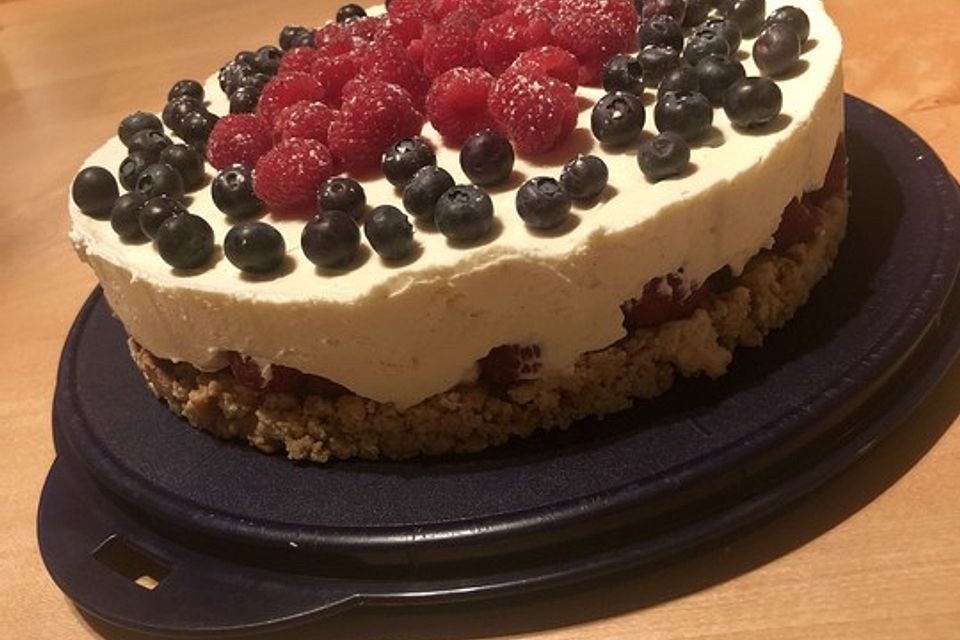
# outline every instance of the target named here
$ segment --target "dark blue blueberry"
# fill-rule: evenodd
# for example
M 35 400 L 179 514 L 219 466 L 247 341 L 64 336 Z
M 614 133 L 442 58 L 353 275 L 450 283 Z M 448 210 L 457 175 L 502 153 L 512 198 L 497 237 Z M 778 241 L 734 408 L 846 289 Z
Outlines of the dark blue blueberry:
M 214 231 L 202 217 L 187 213 L 169 218 L 160 225 L 155 238 L 155 245 L 162 259 L 168 264 L 176 269 L 190 270 L 199 268 L 208 263 L 213 253 L 214 245 Z
M 736 126 L 744 128 L 752 128 L 762 126 L 768 123 L 778 116 L 782 107 L 782 92 L 776 83 L 766 78 L 758 77 L 748 77 L 735 82 L 725 93 L 724 110 L 730 121 Z
M 160 227 L 166 220 L 174 216 L 182 215 L 188 212 L 181 202 L 172 199 L 166 196 L 159 196 L 147 200 L 139 210 L 139 225 L 144 235 L 149 238 L 155 238 Z
M 233 60 L 235 63 L 248 70 L 256 67 L 256 52 L 246 50 L 242 50 L 236 54 Z
M 177 132 L 182 139 L 195 148 L 201 151 L 205 150 L 211 133 L 219 118 L 207 110 L 189 113 L 183 119 Z
M 783 6 L 772 12 L 764 21 L 763 26 L 768 27 L 774 24 L 785 24 L 794 29 L 800 39 L 801 45 L 805 44 L 809 37 L 810 29 L 810 24 L 808 16 L 803 10 L 793 6 Z
M 104 219 L 109 216 L 112 208 L 119 195 L 119 190 L 115 178 L 107 169 L 97 166 L 85 168 L 79 172 L 73 181 L 71 191 L 73 200 L 82 212 L 91 217 Z
M 294 41 L 304 33 L 310 33 L 311 30 L 303 26 L 297 25 L 288 25 L 283 27 L 279 35 L 279 44 L 281 49 L 285 51 L 295 47 Z
M 139 152 L 150 158 L 154 162 L 158 161 L 161 153 L 166 148 L 172 144 L 172 140 L 161 131 L 146 129 L 138 132 L 131 138 L 128 147 L 130 153 Z
M 349 264 L 356 257 L 360 244 L 360 233 L 357 224 L 347 213 L 340 211 L 322 211 L 304 227 L 301 237 L 301 247 L 306 257 L 314 264 L 322 268 L 340 268 Z
M 535 229 L 546 230 L 555 228 L 563 223 L 568 217 L 571 207 L 571 202 L 568 195 L 557 180 L 547 177 L 536 177 L 523 184 L 516 194 L 516 210 L 527 226 Z
M 654 118 L 657 129 L 661 132 L 672 131 L 689 141 L 698 138 L 708 131 L 712 124 L 713 116 L 713 110 L 709 101 L 703 94 L 696 92 L 668 92 L 658 101 L 654 111 Z
M 453 178 L 448 172 L 441 168 L 433 166 L 428 166 L 421 169 L 408 184 L 403 193 L 403 207 L 414 216 L 430 221 L 434 221 L 436 205 L 441 196 L 455 185 Z
M 259 94 L 272 78 L 270 75 L 259 72 L 252 72 L 241 76 L 238 84 L 237 91 L 242 88 L 252 89 Z
M 242 218 L 252 216 L 261 212 L 264 205 L 254 192 L 252 174 L 249 168 L 240 164 L 233 164 L 220 171 L 214 179 L 211 186 L 212 200 L 219 210 L 229 217 L 234 218 Z
M 339 8 L 336 14 L 336 22 L 340 23 L 344 23 L 361 18 L 366 17 L 366 12 L 363 7 L 356 4 L 348 4 Z
M 404 188 L 422 167 L 436 165 L 436 157 L 433 150 L 426 141 L 418 137 L 398 141 L 384 152 L 381 165 L 384 173 L 389 182 L 395 186 Z
M 603 89 L 608 92 L 622 91 L 642 96 L 644 89 L 644 78 L 642 64 L 636 57 L 628 54 L 620 54 L 611 58 L 604 67 L 602 78 Z
M 185 193 L 183 180 L 179 172 L 169 165 L 162 163 L 153 163 L 143 170 L 137 180 L 135 189 L 149 199 L 161 195 L 166 195 L 173 199 L 182 201 Z
M 303 47 L 316 48 L 316 31 L 311 29 L 306 29 L 298 34 L 291 40 L 291 48 L 298 48 Z
M 167 103 L 162 113 L 163 123 L 174 132 L 178 132 L 185 117 L 191 113 L 196 112 L 205 111 L 206 109 L 203 103 L 195 98 L 185 96 L 176 99 Z
M 168 93 L 167 101 L 171 101 L 177 98 L 186 96 L 194 98 L 199 101 L 203 101 L 205 96 L 204 88 L 200 83 L 195 80 L 188 79 L 179 81 L 172 86 Z
M 686 141 L 680 136 L 671 132 L 664 132 L 642 144 L 638 156 L 638 163 L 641 170 L 648 179 L 655 181 L 680 174 L 686 169 L 690 160 L 690 149 Z
M 595 137 L 603 143 L 612 146 L 621 146 L 631 143 L 640 133 L 645 123 L 645 112 L 643 104 L 640 98 L 634 94 L 620 91 L 608 94 L 601 98 L 594 107 L 591 116 L 591 128 Z
M 189 192 L 199 188 L 203 183 L 205 176 L 204 158 L 194 147 L 184 144 L 173 144 L 164 149 L 160 155 L 160 162 L 165 163 L 175 168 L 180 174 L 183 180 L 185 190 Z
M 112 208 L 110 218 L 111 226 L 121 239 L 132 241 L 143 238 L 143 233 L 139 223 L 140 211 L 146 202 L 145 198 L 137 192 L 122 194 L 116 201 Z
M 696 67 L 696 72 L 699 78 L 700 92 L 708 98 L 713 106 L 722 106 L 726 91 L 732 84 L 746 75 L 743 64 L 727 55 L 711 54 L 700 60 Z
M 222 67 L 218 73 L 218 82 L 221 89 L 228 97 L 238 88 L 241 76 L 250 68 L 236 62 L 236 60 L 231 60 Z M 171 126 L 165 116 L 164 121 L 169 128 Z
M 560 183 L 571 199 L 578 200 L 588 200 L 598 196 L 606 187 L 608 180 L 608 169 L 603 160 L 596 156 L 590 155 L 579 155 L 563 167 L 560 179 Z
M 687 65 L 681 65 L 668 73 L 661 82 L 658 91 L 658 99 L 662 98 L 665 93 L 672 91 L 700 91 L 700 78 L 695 68 Z
M 490 130 L 484 130 L 473 134 L 466 139 L 461 150 L 459 158 L 460 165 L 466 176 L 475 184 L 482 186 L 491 186 L 499 184 L 507 180 L 513 171 L 515 159 L 515 153 L 510 142 L 503 134 Z
M 257 50 L 254 61 L 254 66 L 258 72 L 266 74 L 271 76 L 276 75 L 282 60 L 283 52 L 277 47 L 270 45 L 265 45 Z
M 717 54 L 726 55 L 730 54 L 728 42 L 716 32 L 709 29 L 702 29 L 689 39 L 683 52 L 683 58 L 690 66 L 696 66 L 702 59 L 711 54 Z
M 765 0 L 723 0 L 720 8 L 722 13 L 729 19 L 736 21 L 740 27 L 744 36 L 753 38 L 760 30 L 766 13 Z
M 256 89 L 248 87 L 240 87 L 229 97 L 230 111 L 231 114 L 245 113 L 253 113 L 256 109 L 258 105 L 261 93 Z
M 670 47 L 676 50 L 682 50 L 684 41 L 682 28 L 679 22 L 669 15 L 658 14 L 643 22 L 638 33 L 638 43 L 640 49 L 653 45 L 661 45 Z
M 686 10 L 682 24 L 685 27 L 696 27 L 706 20 L 712 8 L 712 0 L 687 0 L 686 5 Z
M 414 230 L 406 214 L 390 204 L 375 207 L 366 218 L 364 225 L 364 233 L 368 241 L 376 253 L 386 260 L 401 260 L 410 254 L 414 245 Z
M 155 114 L 138 111 L 125 117 L 121 122 L 118 128 L 118 136 L 123 144 L 129 147 L 131 141 L 136 134 L 142 131 L 152 131 L 163 132 L 163 123 Z
M 665 75 L 680 64 L 680 51 L 671 47 L 653 45 L 643 48 L 638 55 L 642 67 L 645 86 L 653 88 L 657 87 Z
M 366 204 L 366 195 L 361 185 L 355 180 L 343 177 L 335 177 L 322 184 L 319 190 L 317 199 L 318 211 L 331 210 L 343 211 L 355 219 L 359 219 L 363 216 Z
M 703 23 L 695 33 L 702 31 L 710 31 L 719 35 L 728 43 L 729 53 L 733 54 L 738 51 L 742 40 L 742 32 L 740 26 L 734 21 L 721 18 L 711 18 Z
M 144 169 L 154 162 L 149 154 L 142 152 L 132 152 L 122 161 L 118 169 L 118 175 L 120 183 L 126 190 L 131 191 L 135 189 L 137 180 Z
M 266 223 L 257 221 L 248 221 L 234 225 L 226 234 L 223 247 L 226 258 L 242 272 L 254 274 L 265 274 L 275 271 L 283 263 L 286 253 L 286 246 L 283 237 L 276 228 Z
M 436 226 L 444 236 L 453 241 L 468 243 L 480 240 L 489 234 L 493 220 L 493 204 L 488 194 L 483 190 L 473 185 L 459 185 L 447 190 L 437 201 L 435 213 Z
M 753 49 L 753 58 L 762 75 L 774 77 L 782 75 L 793 69 L 799 60 L 801 51 L 800 38 L 793 28 L 783 23 L 779 23 L 767 27 L 754 42 Z

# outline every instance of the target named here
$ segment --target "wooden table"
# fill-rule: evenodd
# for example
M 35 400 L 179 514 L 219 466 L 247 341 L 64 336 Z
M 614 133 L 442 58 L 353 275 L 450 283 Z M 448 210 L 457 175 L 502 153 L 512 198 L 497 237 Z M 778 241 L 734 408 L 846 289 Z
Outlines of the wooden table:
M 114 130 L 121 117 L 139 108 L 159 109 L 167 87 L 182 77 L 202 78 L 240 48 L 272 41 L 282 23 L 316 23 L 333 12 L 333 2 L 185 0 L 134 3 L 110 0 L 2 0 L 0 4 L 0 250 L 2 276 L 0 419 L 9 437 L 0 466 L 0 496 L 4 511 L 0 529 L 0 636 L 10 638 L 137 638 L 86 619 L 64 598 L 44 571 L 35 543 L 35 511 L 40 488 L 51 459 L 50 407 L 59 350 L 78 308 L 95 283 L 91 272 L 76 259 L 67 240 L 66 191 L 84 156 Z M 501 636 L 561 640 L 611 638 L 745 640 L 764 638 L 960 639 L 960 366 L 956 366 L 899 433 L 847 474 L 784 515 L 727 547 L 650 574 L 502 604 L 352 614 L 308 628 L 314 636 L 334 638 L 436 638 Z M 871 0 L 827 0 L 846 38 L 847 89 L 904 120 L 936 148 L 955 174 L 960 174 L 960 33 L 956 0 L 918 0 L 878 3 Z

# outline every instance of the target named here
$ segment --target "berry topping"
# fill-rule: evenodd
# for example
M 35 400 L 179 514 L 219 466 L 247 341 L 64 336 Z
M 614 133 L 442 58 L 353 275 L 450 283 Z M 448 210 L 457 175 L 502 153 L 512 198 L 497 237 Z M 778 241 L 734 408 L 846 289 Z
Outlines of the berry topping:
M 488 194 L 478 187 L 471 185 L 458 185 L 446 191 L 436 203 L 435 220 L 438 229 L 444 236 L 453 241 L 463 243 L 469 243 L 481 240 L 490 232 L 493 220 L 493 204 Z
M 667 73 L 661 82 L 658 91 L 658 99 L 662 98 L 665 93 L 672 91 L 687 91 L 689 92 L 700 91 L 700 78 L 695 68 L 687 65 L 682 65 Z
M 533 10 L 524 14 L 518 11 L 504 13 L 483 21 L 476 33 L 475 40 L 476 51 L 482 66 L 497 76 L 507 69 L 522 52 L 541 46 L 553 44 L 553 39 L 550 33 L 552 22 L 546 15 Z
M 421 169 L 406 186 L 403 195 L 403 207 L 414 216 L 430 221 L 434 220 L 436 205 L 441 196 L 455 185 L 453 178 L 448 172 L 441 168 L 433 166 L 428 166 Z
M 364 222 L 364 233 L 373 249 L 385 260 L 400 260 L 408 256 L 413 248 L 413 227 L 406 215 L 394 206 L 385 205 L 374 208 Z
M 125 117 L 121 122 L 118 128 L 118 136 L 123 144 L 129 147 L 131 141 L 136 134 L 142 131 L 154 131 L 163 133 L 163 124 L 156 115 L 149 113 L 139 111 Z
M 337 114 L 323 103 L 302 101 L 284 109 L 278 115 L 274 123 L 274 139 L 279 140 L 285 140 L 295 138 L 316 140 L 327 144 L 329 128 Z
M 314 77 L 326 90 L 326 103 L 334 107 L 341 105 L 343 88 L 349 81 L 355 78 L 360 71 L 360 58 L 352 52 L 331 57 L 321 57 L 314 62 L 312 73 Z
M 189 192 L 194 190 L 201 186 L 205 177 L 204 158 L 194 147 L 183 144 L 175 144 L 167 147 L 160 153 L 160 162 L 170 165 L 179 172 L 183 180 L 185 190 Z
M 643 143 L 640 148 L 638 156 L 638 163 L 641 170 L 648 179 L 656 181 L 680 174 L 686 169 L 690 160 L 690 149 L 686 141 L 679 134 L 667 131 Z
M 465 141 L 461 150 L 459 159 L 461 168 L 472 183 L 482 186 L 491 186 L 499 184 L 508 179 L 512 172 L 515 160 L 515 156 L 512 146 L 507 138 L 500 133 L 490 130 L 484 130 L 473 134 Z
M 286 254 L 286 247 L 284 239 L 277 229 L 264 222 L 254 221 L 250 222 L 242 222 L 232 227 L 226 234 L 223 247 L 226 258 L 236 267 L 245 273 L 262 274 L 273 272 L 281 266 Z
M 639 96 L 643 96 L 644 86 L 643 68 L 640 61 L 634 56 L 627 54 L 618 54 L 610 59 L 606 64 L 603 71 L 602 80 L 603 89 L 609 92 L 623 91 Z
M 297 72 L 306 73 L 312 73 L 313 66 L 320 55 L 317 50 L 311 47 L 298 47 L 290 50 L 285 53 L 278 71 L 278 75 L 286 75 Z
M 311 29 L 305 29 L 302 31 L 297 33 L 291 40 L 291 48 L 301 48 L 306 47 L 315 48 L 316 31 Z
M 147 200 L 140 193 L 133 192 L 121 195 L 116 201 L 112 208 L 110 218 L 111 226 L 121 239 L 128 241 L 134 241 L 144 237 L 139 222 L 140 211 Z
M 150 158 L 155 162 L 159 159 L 161 151 L 171 145 L 172 141 L 163 132 L 149 129 L 145 129 L 138 132 L 131 138 L 128 147 L 130 152 L 140 152 Z
M 782 252 L 799 243 L 806 243 L 812 241 L 816 236 L 820 227 L 820 222 L 814 210 L 809 208 L 797 198 L 793 198 L 786 207 L 777 230 L 774 234 L 774 251 Z
M 367 15 L 363 7 L 356 4 L 348 4 L 341 7 L 336 14 L 336 22 L 343 23 L 360 18 L 366 17 Z
M 527 226 L 535 229 L 546 230 L 555 228 L 562 224 L 568 217 L 571 207 L 570 198 L 557 180 L 547 177 L 538 177 L 527 181 L 517 192 L 516 201 L 517 212 L 524 221 Z
M 257 50 L 254 60 L 254 67 L 258 72 L 270 75 L 275 75 L 278 71 L 282 60 L 283 54 L 279 48 L 271 45 L 265 45 Z
M 740 79 L 727 89 L 724 99 L 724 110 L 727 116 L 734 125 L 745 128 L 750 128 L 762 126 L 770 122 L 779 115 L 782 105 L 782 92 L 776 83 L 766 78 L 758 77 Z
M 257 114 L 272 125 L 277 115 L 285 108 L 301 101 L 323 101 L 324 95 L 324 87 L 312 76 L 304 73 L 292 72 L 292 73 L 274 78 L 263 88 L 257 109 Z
M 173 199 L 182 201 L 185 193 L 184 182 L 180 174 L 176 169 L 165 163 L 154 163 L 145 168 L 138 178 L 135 189 L 149 199 L 158 196 L 165 195 Z
M 358 252 L 360 241 L 359 227 L 347 213 L 335 210 L 321 212 L 304 227 L 301 237 L 301 246 L 306 257 L 314 264 L 322 268 L 342 268 L 351 262 Z
M 716 32 L 709 29 L 700 29 L 687 41 L 686 46 L 683 51 L 683 58 L 690 66 L 696 66 L 702 59 L 711 54 L 727 55 L 730 53 L 728 41 Z
M 488 94 L 495 81 L 492 75 L 480 68 L 457 68 L 449 69 L 435 79 L 426 97 L 426 114 L 434 128 L 446 139 L 453 144 L 460 144 L 472 133 L 495 125 L 487 107 Z
M 503 345 L 494 348 L 483 358 L 477 362 L 479 378 L 482 382 L 498 390 L 502 390 L 519 380 L 528 380 L 537 378 L 542 367 L 540 360 L 541 352 L 539 346 L 535 345 L 522 346 L 518 345 Z
M 675 20 L 678 24 L 684 21 L 686 10 L 686 2 L 683 0 L 642 0 L 641 16 L 645 23 L 659 16 L 668 16 Z
M 733 20 L 718 18 L 711 18 L 703 23 L 697 31 L 708 30 L 720 35 L 728 43 L 729 53 L 733 54 L 739 49 L 742 39 L 742 32 L 738 23 Z
M 312 31 L 304 26 L 296 25 L 287 25 L 282 28 L 278 40 L 281 48 L 285 51 L 297 46 L 293 43 L 299 38 L 303 37 L 308 33 L 312 42 Z
M 149 238 L 155 238 L 161 225 L 169 218 L 187 213 L 186 208 L 178 201 L 165 196 L 160 196 L 147 200 L 139 210 L 139 225 L 144 235 Z
M 801 50 L 800 39 L 794 28 L 784 23 L 777 23 L 766 28 L 755 41 L 753 47 L 753 58 L 758 68 L 763 75 L 776 77 L 784 74 L 793 69 L 798 62 Z
M 317 202 L 318 211 L 332 210 L 343 211 L 355 219 L 360 219 L 363 215 L 366 205 L 366 195 L 361 185 L 355 180 L 342 177 L 336 177 L 325 182 L 318 191 Z
M 422 108 L 423 101 L 430 87 L 430 81 L 420 70 L 417 65 L 408 58 L 404 49 L 396 46 L 386 46 L 366 56 L 361 67 L 361 76 L 364 81 L 380 81 L 393 84 L 402 88 L 408 93 L 418 109 Z
M 118 170 L 118 175 L 120 183 L 126 190 L 131 191 L 135 189 L 137 180 L 144 169 L 155 161 L 148 154 L 143 152 L 132 152 L 121 163 Z
M 186 212 L 169 218 L 160 225 L 155 238 L 156 247 L 162 259 L 168 264 L 176 269 L 190 270 L 202 267 L 209 261 L 213 253 L 214 243 L 214 233 L 211 226 L 201 217 Z
M 270 127 L 266 121 L 253 114 L 232 114 L 223 117 L 218 121 L 210 135 L 206 152 L 207 160 L 218 170 L 234 164 L 240 164 L 253 167 L 262 155 L 269 151 L 273 145 L 273 139 Z
M 256 89 L 247 87 L 238 88 L 229 98 L 230 108 L 230 114 L 253 113 L 256 109 L 260 96 L 260 91 Z
M 774 24 L 785 24 L 793 29 L 797 34 L 800 39 L 801 45 L 805 44 L 809 38 L 810 28 L 809 18 L 803 10 L 792 6 L 785 6 L 777 9 L 770 14 L 763 23 L 763 27 L 768 27 Z
M 203 101 L 205 96 L 204 88 L 200 83 L 195 80 L 188 79 L 179 81 L 172 86 L 168 93 L 168 102 L 180 97 L 186 96 L 194 98 L 199 101 Z
M 712 105 L 720 107 L 723 103 L 726 90 L 738 80 L 745 77 L 745 70 L 740 62 L 726 55 L 711 54 L 700 60 L 696 67 L 696 72 L 699 79 L 700 92 L 708 98 Z
M 507 71 L 514 72 L 533 77 L 542 76 L 548 76 L 567 84 L 573 90 L 577 90 L 579 69 L 577 59 L 569 52 L 557 46 L 548 45 L 522 52 Z
M 491 90 L 488 103 L 492 115 L 511 140 L 519 153 L 533 155 L 546 152 L 556 147 L 568 137 L 575 127 L 578 114 L 578 107 L 576 97 L 568 85 L 549 77 L 532 77 L 511 72 L 500 77 Z
M 620 91 L 608 94 L 599 100 L 594 107 L 591 116 L 591 128 L 594 135 L 600 142 L 612 146 L 622 146 L 630 143 L 638 137 L 645 123 L 645 111 L 641 99 L 634 94 Z
M 650 45 L 665 45 L 677 50 L 682 50 L 684 39 L 681 24 L 670 15 L 658 14 L 645 21 L 638 31 L 638 42 L 641 49 Z
M 246 74 L 253 72 L 252 61 L 247 64 L 243 64 L 234 59 L 225 64 L 220 70 L 218 74 L 218 80 L 221 90 L 228 96 L 232 94 L 239 86 L 240 79 Z M 165 117 L 163 122 L 170 126 Z
M 162 117 L 163 123 L 173 131 L 178 132 L 185 117 L 191 113 L 196 112 L 205 111 L 206 109 L 202 102 L 192 97 L 186 96 L 182 96 L 167 103 L 162 113 Z
M 404 188 L 422 167 L 436 165 L 436 157 L 432 148 L 422 138 L 416 137 L 401 140 L 393 144 L 384 152 L 381 165 L 384 174 L 390 183 L 397 187 Z
M 555 43 L 574 54 L 580 63 L 580 84 L 589 85 L 598 84 L 604 64 L 615 54 L 627 52 L 634 44 L 637 30 L 637 14 L 630 0 L 560 0 L 556 23 L 552 30 Z
M 670 47 L 653 45 L 644 48 L 637 54 L 643 70 L 644 82 L 647 87 L 657 87 L 665 75 L 680 65 L 680 55 L 679 51 Z
M 712 125 L 713 117 L 713 111 L 708 99 L 702 93 L 681 91 L 679 92 L 667 92 L 656 104 L 654 112 L 654 120 L 657 128 L 660 132 L 673 131 L 688 141 L 696 139 L 706 133 Z
M 212 131 L 219 119 L 217 116 L 207 111 L 193 112 L 184 117 L 178 132 L 181 138 L 189 144 L 199 150 L 204 151 L 208 143 L 209 138 Z
M 480 63 L 475 44 L 475 35 L 480 23 L 480 18 L 470 13 L 457 12 L 449 17 L 435 29 L 424 36 L 423 71 L 430 77 L 436 77 L 450 69 L 458 67 L 478 67 Z
M 220 171 L 213 181 L 211 187 L 212 198 L 216 207 L 227 216 L 233 218 L 241 218 L 255 215 L 261 212 L 263 208 L 263 202 L 255 195 L 253 187 L 253 177 L 249 168 L 241 164 L 233 164 Z
M 647 326 L 656 326 L 690 316 L 706 298 L 708 291 L 706 287 L 696 287 L 691 290 L 678 276 L 671 274 L 664 278 L 655 278 L 646 284 L 640 298 L 629 300 L 621 306 L 624 317 L 624 327 L 629 330 Z
M 712 0 L 686 0 L 686 9 L 682 23 L 683 27 L 694 27 L 699 25 L 705 21 L 708 17 L 709 13 L 712 8 Z
M 753 37 L 760 31 L 765 15 L 765 0 L 721 0 L 721 12 L 728 18 L 738 23 L 744 36 Z
M 564 166 L 560 178 L 560 184 L 572 200 L 590 200 L 600 195 L 608 183 L 608 169 L 603 160 L 596 156 L 590 155 L 579 155 Z
M 315 140 L 291 139 L 279 143 L 257 161 L 254 173 L 254 190 L 257 196 L 272 209 L 293 212 L 305 212 L 314 210 L 318 188 L 334 173 L 334 160 L 327 148 L 321 143 Z

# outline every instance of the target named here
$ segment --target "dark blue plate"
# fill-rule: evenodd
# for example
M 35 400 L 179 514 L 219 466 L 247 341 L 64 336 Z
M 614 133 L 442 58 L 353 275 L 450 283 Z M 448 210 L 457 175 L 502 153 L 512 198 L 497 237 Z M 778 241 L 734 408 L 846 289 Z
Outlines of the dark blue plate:
M 847 132 L 852 197 L 849 232 L 836 265 L 795 319 L 758 349 L 739 350 L 731 371 L 720 380 L 686 380 L 665 396 L 603 420 L 587 420 L 567 432 L 544 434 L 482 455 L 400 463 L 349 462 L 306 467 L 192 430 L 152 397 L 126 351 L 125 335 L 97 290 L 88 300 L 69 335 L 60 366 L 53 417 L 58 456 L 46 482 L 38 518 L 40 546 L 47 567 L 61 589 L 83 609 L 112 623 L 153 632 L 198 633 L 257 629 L 340 610 L 349 605 L 451 600 L 529 591 L 669 559 L 756 522 L 811 491 L 865 454 L 925 397 L 960 350 L 960 297 L 953 293 L 960 257 L 960 197 L 956 183 L 930 148 L 902 124 L 858 99 L 847 97 Z M 146 590 L 132 580 L 146 574 L 159 583 Z

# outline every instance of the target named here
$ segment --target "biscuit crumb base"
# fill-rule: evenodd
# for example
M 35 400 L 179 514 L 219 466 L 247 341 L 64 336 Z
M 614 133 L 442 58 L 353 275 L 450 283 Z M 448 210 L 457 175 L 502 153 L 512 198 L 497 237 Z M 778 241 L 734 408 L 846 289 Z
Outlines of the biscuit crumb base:
M 565 429 L 584 416 L 611 414 L 631 407 L 637 399 L 648 399 L 666 392 L 678 375 L 718 377 L 725 373 L 737 346 L 759 347 L 769 332 L 784 325 L 807 300 L 812 288 L 830 269 L 846 229 L 848 198 L 845 189 L 820 206 L 823 224 L 819 236 L 809 243 L 795 245 L 782 255 L 764 251 L 753 258 L 730 290 L 709 295 L 705 304 L 686 319 L 635 330 L 622 340 L 602 350 L 581 355 L 572 374 L 513 384 L 504 398 L 493 395 L 478 384 L 463 385 L 430 398 L 402 412 L 391 406 L 349 394 L 334 399 L 273 393 L 258 393 L 238 383 L 228 369 L 213 373 L 200 372 L 189 364 L 176 364 L 157 358 L 130 339 L 131 354 L 153 393 L 194 426 L 225 439 L 243 438 L 265 453 L 285 452 L 290 459 L 326 462 L 332 459 L 394 459 L 480 451 L 539 430 Z

